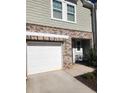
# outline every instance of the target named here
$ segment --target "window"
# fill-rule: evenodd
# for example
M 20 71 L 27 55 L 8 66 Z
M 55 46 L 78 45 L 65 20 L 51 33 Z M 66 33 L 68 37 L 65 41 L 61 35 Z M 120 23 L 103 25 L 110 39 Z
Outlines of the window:
M 67 20 L 70 21 L 75 21 L 75 10 L 74 6 L 67 4 Z
M 50 0 L 52 1 L 51 4 L 52 5 L 51 8 L 52 12 L 51 10 L 51 15 L 52 19 L 54 19 L 68 22 L 76 23 L 76 4 L 63 0 Z
M 62 19 L 62 2 L 55 0 L 53 0 L 53 17 L 55 18 Z

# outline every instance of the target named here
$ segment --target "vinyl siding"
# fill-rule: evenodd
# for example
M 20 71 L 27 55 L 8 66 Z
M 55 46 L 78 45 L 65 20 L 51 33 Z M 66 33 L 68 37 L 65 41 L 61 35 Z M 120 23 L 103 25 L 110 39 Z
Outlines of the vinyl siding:
M 83 31 L 87 31 L 91 32 L 92 28 L 91 30 L 91 15 L 90 10 L 83 7 L 82 8 L 82 4 L 80 0 L 78 0 L 76 11 L 77 11 L 77 23 L 71 23 L 62 21 L 58 21 L 53 19 L 51 19 L 51 0 L 27 0 L 26 9 L 26 22 L 29 23 L 41 25 L 56 27 L 70 29 Z

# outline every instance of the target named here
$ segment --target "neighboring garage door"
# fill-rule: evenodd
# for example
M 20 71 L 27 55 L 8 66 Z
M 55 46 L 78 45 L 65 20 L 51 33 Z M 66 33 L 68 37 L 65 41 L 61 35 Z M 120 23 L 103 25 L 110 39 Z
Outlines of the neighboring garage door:
M 27 72 L 28 76 L 30 74 L 34 74 L 44 72 L 55 70 L 61 69 L 62 67 L 62 48 L 61 43 L 55 42 L 28 42 L 27 45 Z

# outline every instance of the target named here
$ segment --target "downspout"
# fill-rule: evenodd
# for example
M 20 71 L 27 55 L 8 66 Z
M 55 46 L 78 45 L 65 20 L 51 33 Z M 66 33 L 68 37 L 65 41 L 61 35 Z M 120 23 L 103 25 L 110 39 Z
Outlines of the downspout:
M 94 6 L 91 10 L 92 22 L 92 28 L 94 41 L 94 48 L 97 49 L 97 27 L 96 14 L 96 5 L 94 5 Z
M 94 48 L 98 49 L 97 48 L 97 28 L 96 15 L 96 4 L 94 4 L 90 1 L 86 0 L 81 0 L 82 4 L 83 2 L 83 7 L 87 8 L 91 10 L 91 13 L 92 25 L 93 38 L 93 42 Z

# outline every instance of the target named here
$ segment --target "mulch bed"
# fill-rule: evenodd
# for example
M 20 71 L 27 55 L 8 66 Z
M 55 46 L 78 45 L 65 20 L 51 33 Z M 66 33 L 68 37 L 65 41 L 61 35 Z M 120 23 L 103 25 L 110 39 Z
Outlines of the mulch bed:
M 90 88 L 94 90 L 95 91 L 97 91 L 97 79 L 95 75 L 95 78 L 86 78 L 82 75 L 80 76 L 75 77 L 75 78 L 86 85 Z

